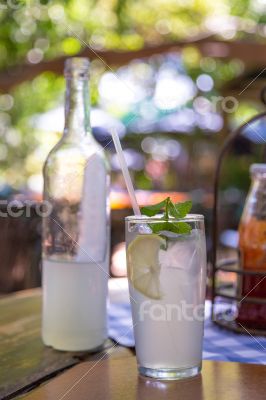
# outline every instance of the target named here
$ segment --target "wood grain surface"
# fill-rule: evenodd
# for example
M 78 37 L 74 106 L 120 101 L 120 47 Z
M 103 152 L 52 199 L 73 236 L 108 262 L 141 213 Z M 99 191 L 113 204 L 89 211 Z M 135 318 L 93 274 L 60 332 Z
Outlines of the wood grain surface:
M 82 361 L 90 359 L 97 359 L 103 356 L 103 354 L 113 357 L 120 357 L 132 355 L 131 350 L 117 346 L 113 347 L 114 343 L 108 339 L 105 348 L 102 352 L 93 354 L 86 352 L 60 352 L 44 346 L 41 339 L 41 289 L 35 289 L 20 292 L 0 298 L 0 399 L 11 398 L 15 396 L 17 392 L 35 386 L 59 372 Z
M 122 359 L 84 362 L 73 368 L 22 398 L 24 400 L 151 400 L 223 400 L 266 400 L 266 366 L 251 364 L 245 364 L 224 362 L 204 361 L 202 374 L 197 377 L 178 381 L 164 381 L 140 377 L 137 372 L 136 360 L 134 356 Z

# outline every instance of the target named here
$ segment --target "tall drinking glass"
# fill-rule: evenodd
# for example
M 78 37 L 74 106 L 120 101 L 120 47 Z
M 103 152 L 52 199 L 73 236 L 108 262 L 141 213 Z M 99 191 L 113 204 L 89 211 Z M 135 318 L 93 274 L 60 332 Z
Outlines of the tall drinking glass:
M 137 361 L 140 374 L 155 378 L 168 379 L 176 379 L 195 376 L 201 371 L 204 316 L 204 305 L 206 285 L 206 250 L 204 224 L 204 216 L 191 214 L 180 220 L 170 219 L 169 224 L 184 222 L 192 227 L 190 234 L 176 234 L 170 231 L 164 231 L 154 234 L 162 220 L 162 216 L 151 217 L 139 216 L 141 217 L 132 216 L 126 217 L 126 233 L 128 277 L 131 300 Z

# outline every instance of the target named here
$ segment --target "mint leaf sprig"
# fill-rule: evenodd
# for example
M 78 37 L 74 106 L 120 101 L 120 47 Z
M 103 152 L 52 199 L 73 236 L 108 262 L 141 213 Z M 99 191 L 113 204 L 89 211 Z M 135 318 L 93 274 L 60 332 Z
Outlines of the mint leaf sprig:
M 180 203 L 173 203 L 169 196 L 164 200 L 154 205 L 142 207 L 141 209 L 141 213 L 146 216 L 150 217 L 154 216 L 159 213 L 163 210 L 163 217 L 161 218 L 162 222 L 160 222 L 149 224 L 149 226 L 152 230 L 153 233 L 159 233 L 163 231 L 173 232 L 179 234 L 189 234 L 191 231 L 191 227 L 188 223 L 184 222 L 175 222 L 169 221 L 171 217 L 177 219 L 181 219 L 185 217 L 190 211 L 192 207 L 192 201 L 187 201 Z

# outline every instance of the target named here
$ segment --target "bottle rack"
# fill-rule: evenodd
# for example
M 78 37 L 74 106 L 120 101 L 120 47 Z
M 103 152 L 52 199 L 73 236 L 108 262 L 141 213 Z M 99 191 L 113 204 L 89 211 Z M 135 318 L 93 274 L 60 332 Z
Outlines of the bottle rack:
M 229 134 L 225 140 L 218 156 L 215 172 L 214 181 L 214 201 L 213 210 L 212 233 L 212 304 L 211 317 L 213 322 L 219 326 L 236 332 L 254 335 L 266 336 L 266 329 L 247 328 L 242 324 L 238 322 L 236 318 L 237 314 L 236 311 L 240 303 L 266 304 L 266 292 L 265 299 L 252 296 L 252 291 L 247 296 L 242 296 L 240 289 L 241 280 L 246 276 L 255 275 L 261 277 L 261 281 L 266 279 L 266 271 L 250 271 L 242 269 L 238 258 L 222 260 L 217 261 L 218 223 L 218 214 L 219 188 L 222 164 L 224 157 L 236 138 L 242 134 L 245 129 L 251 124 L 258 121 L 262 118 L 266 117 L 266 111 L 258 114 Z M 222 271 L 225 274 L 236 274 L 237 278 L 235 287 L 229 289 L 225 287 L 221 289 L 218 284 L 218 273 Z M 266 87 L 261 91 L 261 99 L 264 105 L 266 105 Z M 223 304 L 222 309 L 220 304 Z

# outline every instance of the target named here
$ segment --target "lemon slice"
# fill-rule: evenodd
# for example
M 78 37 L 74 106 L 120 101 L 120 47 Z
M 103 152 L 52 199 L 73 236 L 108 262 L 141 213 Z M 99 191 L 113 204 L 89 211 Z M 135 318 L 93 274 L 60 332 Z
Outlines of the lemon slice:
M 160 299 L 161 297 L 159 276 L 160 274 L 159 251 L 161 247 L 165 246 L 165 240 L 155 234 L 151 234 L 149 235 L 139 235 L 132 241 L 128 247 L 127 254 L 128 276 L 130 281 L 134 288 L 146 296 L 153 299 Z

